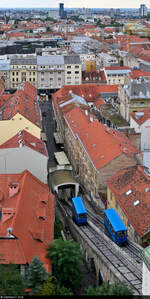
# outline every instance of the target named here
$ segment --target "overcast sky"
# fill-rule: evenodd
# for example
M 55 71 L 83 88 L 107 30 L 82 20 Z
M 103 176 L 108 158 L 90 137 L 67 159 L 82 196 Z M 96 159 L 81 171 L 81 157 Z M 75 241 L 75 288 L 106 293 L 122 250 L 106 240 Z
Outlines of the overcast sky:
M 128 0 L 124 1 L 118 0 L 66 0 L 62 1 L 56 0 L 25 0 L 27 1 L 21 0 L 1 0 L 0 3 L 0 8 L 23 8 L 21 7 L 28 8 L 37 8 L 35 7 L 43 8 L 47 7 L 48 8 L 58 8 L 60 2 L 64 3 L 64 7 L 69 8 L 81 7 L 94 8 L 139 8 L 141 4 L 145 4 L 149 9 L 150 7 L 150 1 L 148 0 L 143 1 L 139 0 Z

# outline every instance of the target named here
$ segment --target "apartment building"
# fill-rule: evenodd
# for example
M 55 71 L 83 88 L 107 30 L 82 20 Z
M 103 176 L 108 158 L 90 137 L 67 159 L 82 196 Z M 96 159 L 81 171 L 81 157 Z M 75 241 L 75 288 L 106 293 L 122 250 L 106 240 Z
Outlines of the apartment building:
M 119 214 L 128 230 L 128 235 L 136 242 L 145 247 L 149 244 L 150 238 L 150 213 L 149 198 L 150 182 L 149 173 L 146 168 L 140 165 L 137 166 L 123 169 L 119 171 L 113 176 L 107 180 L 107 208 L 114 208 Z
M 10 60 L 5 59 L 1 59 L 0 62 L 0 76 L 3 76 L 5 83 L 5 89 L 8 90 L 10 89 Z
M 68 56 L 64 56 L 65 74 L 65 85 L 80 85 L 82 81 L 82 77 L 81 64 L 80 57 L 77 55 L 66 55 Z
M 115 67 L 105 67 L 104 70 L 105 75 L 107 82 L 107 84 L 111 85 L 114 84 L 124 84 L 125 78 L 126 75 L 131 71 L 129 67 L 123 66 L 117 67 L 113 66 Z
M 141 78 L 139 79 L 130 81 L 130 83 L 119 88 L 120 108 L 120 112 L 123 117 L 124 118 L 128 121 L 129 121 L 131 113 L 135 112 L 142 111 L 145 109 L 150 107 L 150 86 L 149 81 L 142 80 Z
M 10 59 L 10 88 L 13 89 L 17 89 L 20 84 L 26 82 L 28 82 L 37 87 L 37 58 L 17 58 L 13 59 Z
M 62 87 L 65 83 L 65 75 L 64 56 L 60 55 L 50 55 L 48 56 L 37 56 L 37 73 L 38 71 L 37 77 L 37 81 L 38 89 L 58 89 Z
M 90 111 L 88 104 L 82 96 L 77 96 L 68 91 L 68 95 L 66 94 L 61 98 L 59 94 L 55 99 L 53 96 L 53 102 L 57 123 L 57 128 L 64 141 L 64 146 L 73 167 L 74 172 L 78 177 L 81 183 L 95 200 L 98 205 L 100 201 L 100 192 L 104 195 L 106 194 L 106 180 L 111 176 L 116 173 L 117 170 L 124 168 L 124 165 L 133 166 L 141 162 L 142 157 L 140 152 L 129 140 L 125 135 L 99 122 L 96 118 Z M 96 97 L 97 101 L 101 101 L 99 97 Z

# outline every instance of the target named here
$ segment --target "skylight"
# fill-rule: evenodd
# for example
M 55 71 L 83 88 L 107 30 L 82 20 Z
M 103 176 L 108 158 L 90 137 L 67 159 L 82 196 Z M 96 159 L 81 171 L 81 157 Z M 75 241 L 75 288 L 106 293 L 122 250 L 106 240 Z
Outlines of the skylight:
M 132 193 L 132 190 L 130 188 L 126 193 L 127 196 Z
M 137 200 L 132 204 L 135 206 L 137 206 L 140 202 L 141 201 Z

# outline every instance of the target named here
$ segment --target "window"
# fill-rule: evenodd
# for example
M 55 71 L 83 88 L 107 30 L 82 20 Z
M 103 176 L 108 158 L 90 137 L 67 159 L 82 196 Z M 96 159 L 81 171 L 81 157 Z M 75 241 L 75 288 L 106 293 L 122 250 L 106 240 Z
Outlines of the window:
M 29 78 L 30 83 L 31 82 L 31 78 Z
M 78 66 L 77 64 L 75 67 L 76 69 L 80 67 Z
M 44 78 L 41 78 L 41 81 L 44 81 Z
M 53 81 L 53 78 L 50 78 L 50 81 Z
M 18 76 L 18 72 L 16 72 L 16 76 Z
M 15 72 L 12 72 L 13 77 L 15 74 Z
M 58 71 L 58 74 L 61 74 L 61 71 Z
M 143 102 L 140 103 L 142 107 L 146 104 Z
M 67 74 L 71 74 L 71 71 L 67 71 Z
M 67 69 L 71 69 L 71 66 L 67 66 Z
M 44 75 L 44 72 L 41 72 L 41 75 Z
M 113 79 L 113 84 L 115 84 L 115 79 Z
M 79 71 L 75 71 L 75 74 L 79 74 Z
M 58 78 L 59 81 L 61 81 L 61 78 Z
M 33 72 L 33 75 L 35 75 L 35 72 Z
M 34 83 L 35 82 L 35 78 L 33 78 Z
M 67 77 L 67 80 L 71 79 L 71 77 Z

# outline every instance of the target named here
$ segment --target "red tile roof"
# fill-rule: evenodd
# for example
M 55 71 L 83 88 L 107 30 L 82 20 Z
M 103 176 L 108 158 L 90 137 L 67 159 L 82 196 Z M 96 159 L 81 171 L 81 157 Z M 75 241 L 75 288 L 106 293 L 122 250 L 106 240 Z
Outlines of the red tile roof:
M 11 262 L 12 262 L 17 265 L 18 263 L 18 265 L 22 264 L 26 264 L 26 260 L 24 254 L 23 255 L 23 250 L 21 245 L 20 240 L 12 238 L 9 238 L 5 239 L 0 239 L 0 264 L 7 264 Z
M 107 185 L 114 195 L 120 206 L 123 211 L 136 231 L 137 231 L 138 235 L 142 237 L 145 234 L 150 230 L 150 177 L 144 172 L 144 168 L 141 166 L 135 166 L 118 171 L 114 176 L 107 180 Z M 126 192 L 130 190 L 132 191 L 127 196 Z M 138 200 L 140 202 L 134 205 Z
M 98 169 L 109 163 L 109 162 L 122 154 L 124 154 L 130 157 L 134 157 L 134 154 L 140 152 L 129 140 L 124 134 L 112 129 L 101 123 L 96 119 L 91 122 L 89 115 L 87 117 L 78 107 L 74 107 L 73 109 L 65 114 L 65 118 L 75 135 L 77 134 L 91 159 L 96 169 Z M 99 138 L 96 137 L 99 136 Z
M 144 112 L 142 113 L 144 114 L 139 117 L 136 117 L 136 113 L 138 112 L 133 112 L 131 115 L 131 116 L 135 121 L 135 122 L 139 124 L 137 125 L 142 125 L 143 123 L 149 119 L 150 119 L 150 109 L 146 109 L 142 111 L 138 111 L 140 112 Z
M 140 77 L 150 77 L 150 72 L 141 70 L 139 69 L 135 70 L 131 70 L 130 75 L 131 78 L 134 79 L 138 79 Z
M 22 85 L 22 89 L 18 89 L 10 98 L 7 95 L 8 100 L 6 102 L 4 106 L 0 107 L 0 111 L 1 111 L 3 116 L 3 120 L 11 119 L 15 114 L 19 113 L 39 127 L 41 127 L 41 122 L 40 109 L 38 105 L 37 96 L 37 89 L 28 82 L 26 82 L 26 83 Z M 3 95 L 2 100 L 4 103 L 4 96 Z M 0 99 L 0 104 L 1 102 L 1 97 Z
M 30 263 L 34 256 L 38 256 L 51 273 L 51 265 L 49 260 L 45 258 L 47 245 L 53 241 L 54 212 L 54 196 L 49 192 L 49 188 L 29 172 L 26 170 L 19 174 L 0 174 L 0 188 L 1 204 L 0 208 L 2 212 L 2 216 L 0 222 L 0 254 L 3 253 L 4 263 L 11 260 L 16 263 L 20 264 L 20 259 L 24 263 Z M 12 229 L 11 234 L 18 238 L 18 243 L 8 242 L 4 244 L 2 237 L 5 238 L 9 238 L 7 229 L 11 227 Z M 16 248 L 16 254 L 12 251 Z
M 82 97 L 88 102 L 95 102 L 99 98 L 101 93 L 110 93 L 114 92 L 118 93 L 118 85 L 106 85 L 88 84 L 82 84 L 80 85 L 76 85 L 64 86 L 58 90 L 55 94 L 52 95 L 53 102 L 55 110 L 56 111 L 59 104 L 67 101 L 67 100 L 72 98 L 69 92 L 72 91 L 72 93 Z
M 21 131 L 10 139 L 1 145 L 0 144 L 0 149 L 9 148 L 14 148 L 19 147 L 19 140 L 22 140 L 22 145 L 25 146 L 26 146 L 46 156 L 47 156 L 47 152 L 45 143 L 41 140 L 34 136 L 28 132 L 24 130 Z
M 126 66 L 114 66 L 110 67 L 105 67 L 105 70 L 130 70 L 130 67 Z

